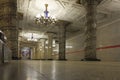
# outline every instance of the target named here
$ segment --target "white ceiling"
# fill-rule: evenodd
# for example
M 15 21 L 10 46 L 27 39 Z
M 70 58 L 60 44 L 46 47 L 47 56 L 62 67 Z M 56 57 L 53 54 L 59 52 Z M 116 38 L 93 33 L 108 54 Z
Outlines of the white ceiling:
M 22 33 L 24 33 L 20 35 L 22 35 L 26 33 L 31 33 L 29 32 L 40 34 L 38 35 L 43 35 L 44 33 L 48 31 L 57 32 L 58 28 L 57 26 L 51 26 L 45 27 L 47 26 L 39 25 L 35 24 L 34 20 L 36 15 L 39 14 L 43 15 L 45 8 L 44 4 L 48 3 L 48 9 L 50 16 L 53 16 L 59 20 L 63 20 L 71 22 L 72 24 L 67 27 L 67 37 L 71 37 L 81 33 L 84 32 L 85 17 L 84 17 L 86 12 L 83 6 L 75 2 L 79 1 L 77 0 L 17 0 L 17 8 L 18 12 L 23 13 L 23 20 L 20 20 L 19 23 L 19 27 L 22 28 Z M 98 9 L 98 16 L 97 14 L 98 25 L 104 25 L 106 21 L 107 24 L 109 20 L 111 15 L 114 17 L 114 16 L 118 16 L 120 11 L 120 0 L 104 0 L 99 4 Z M 119 16 L 112 20 L 115 20 L 117 18 L 120 18 Z

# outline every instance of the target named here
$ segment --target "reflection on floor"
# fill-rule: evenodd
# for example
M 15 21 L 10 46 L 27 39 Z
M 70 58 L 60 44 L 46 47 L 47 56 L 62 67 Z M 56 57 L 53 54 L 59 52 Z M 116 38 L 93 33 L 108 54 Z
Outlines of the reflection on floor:
M 12 61 L 12 62 L 8 64 L 0 65 L 0 80 L 120 80 L 120 62 L 90 62 L 72 61 L 35 61 L 37 60 L 29 61 L 24 61 L 20 60 L 22 61 Z

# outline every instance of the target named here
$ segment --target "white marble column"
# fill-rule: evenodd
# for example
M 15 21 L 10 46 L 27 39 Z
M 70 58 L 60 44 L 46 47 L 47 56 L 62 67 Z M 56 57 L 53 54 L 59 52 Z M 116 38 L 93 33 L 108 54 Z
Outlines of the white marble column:
M 59 60 L 66 60 L 66 54 L 65 56 L 66 50 L 66 28 L 70 23 L 70 22 L 59 20 L 58 25 L 59 29 L 58 33 L 59 39 L 58 38 L 59 42 Z
M 42 52 L 42 45 L 41 41 L 38 41 L 37 46 L 36 48 L 38 49 L 36 49 L 37 57 L 36 57 L 39 61 L 42 57 L 42 54 L 41 56 Z
M 17 0 L 0 0 L 0 29 L 3 31 L 7 38 L 7 42 L 6 43 L 11 50 L 12 52 L 12 58 L 14 59 L 18 59 L 18 29 L 16 24 L 17 24 L 16 12 L 17 10 Z
M 31 57 L 32 59 L 36 59 L 36 54 L 35 51 L 36 53 L 36 48 L 35 47 L 31 47 Z
M 86 23 L 85 34 L 86 39 L 85 42 L 85 55 L 84 59 L 81 60 L 88 61 L 97 61 L 100 59 L 97 59 L 96 54 L 96 24 L 97 26 L 96 21 L 96 17 L 97 11 L 96 13 L 97 9 L 97 5 L 103 0 L 80 0 L 83 2 L 81 2 L 84 6 L 86 10 L 86 21 L 87 19 Z
M 40 40 L 42 44 L 41 48 L 42 47 L 41 59 L 44 60 L 46 60 L 47 56 L 46 53 L 47 55 L 46 48 L 46 40 L 48 39 L 44 38 L 41 38 Z
M 47 32 L 48 38 L 48 51 L 47 55 L 48 53 L 47 58 L 48 60 L 52 60 L 53 58 L 52 57 L 53 49 L 53 45 L 52 47 L 53 43 L 53 33 L 49 32 Z

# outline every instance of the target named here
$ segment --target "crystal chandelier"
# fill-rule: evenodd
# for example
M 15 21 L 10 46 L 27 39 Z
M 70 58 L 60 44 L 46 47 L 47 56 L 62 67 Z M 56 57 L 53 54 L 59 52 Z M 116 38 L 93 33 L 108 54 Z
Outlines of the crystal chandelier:
M 35 23 L 37 24 L 41 24 L 48 25 L 56 23 L 56 19 L 52 17 L 48 16 L 49 11 L 48 10 L 48 4 L 45 4 L 45 7 L 44 16 L 39 16 L 35 17 Z

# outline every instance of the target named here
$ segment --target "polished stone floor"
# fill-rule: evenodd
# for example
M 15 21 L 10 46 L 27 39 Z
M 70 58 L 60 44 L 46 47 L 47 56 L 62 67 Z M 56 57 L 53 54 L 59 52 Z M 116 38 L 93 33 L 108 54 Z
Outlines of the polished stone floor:
M 8 63 L 0 65 L 0 80 L 120 80 L 120 62 L 90 62 L 72 61 L 45 61 L 31 60 L 33 61 L 28 60 L 26 61 L 20 60 L 18 61 L 13 61 L 8 64 Z

